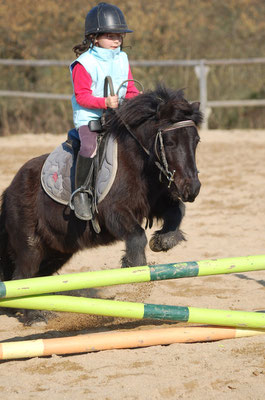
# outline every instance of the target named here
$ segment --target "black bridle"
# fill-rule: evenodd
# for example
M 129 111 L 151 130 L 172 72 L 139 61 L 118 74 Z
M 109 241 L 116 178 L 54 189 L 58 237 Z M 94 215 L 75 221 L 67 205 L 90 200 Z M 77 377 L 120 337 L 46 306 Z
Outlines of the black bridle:
M 175 170 L 169 171 L 165 150 L 163 138 L 163 133 L 174 130 L 189 127 L 196 127 L 194 121 L 190 120 L 183 120 L 185 121 L 180 121 L 173 124 L 168 127 L 163 129 L 159 129 L 156 134 L 154 145 L 155 154 L 158 160 L 154 162 L 160 171 L 160 181 L 161 179 L 161 173 L 166 177 L 169 182 L 167 187 L 169 188 L 174 180 Z M 132 137 L 133 137 L 148 156 L 150 157 L 151 153 L 139 140 L 132 131 L 128 124 L 124 121 L 122 117 L 116 113 L 116 114 Z M 159 150 L 158 147 L 158 142 L 159 144 Z
M 163 138 L 163 133 L 166 132 L 182 128 L 191 127 L 197 127 L 193 120 L 183 120 L 185 121 L 180 121 L 173 124 L 168 127 L 157 131 L 154 143 L 154 148 L 157 159 L 154 164 L 156 165 L 160 171 L 160 182 L 161 180 L 161 173 L 165 176 L 169 182 L 167 187 L 169 188 L 174 180 L 175 170 L 169 171 L 165 150 Z M 118 117 L 132 137 L 136 140 L 139 145 L 150 158 L 151 153 L 139 140 L 132 131 L 129 126 L 117 112 L 114 108 L 117 117 Z M 108 86 L 110 87 L 110 91 L 111 95 L 114 95 L 114 90 L 112 80 L 110 76 L 105 77 L 104 91 L 104 95 L 106 98 L 108 91 Z M 126 82 L 131 80 L 127 80 L 122 82 L 118 89 L 117 94 L 118 94 L 120 89 Z M 139 81 L 132 80 L 139 84 L 140 84 L 143 90 L 143 88 Z M 159 150 L 158 147 L 158 142 L 159 144 Z
M 165 151 L 163 137 L 163 133 L 166 132 L 182 128 L 189 127 L 196 127 L 195 123 L 191 120 L 183 120 L 185 121 L 180 121 L 171 125 L 167 128 L 158 130 L 157 134 L 156 134 L 154 147 L 155 151 L 155 153 L 159 161 L 155 161 L 155 165 L 159 168 L 161 172 L 160 175 L 160 181 L 161 179 L 161 173 L 163 173 L 166 177 L 169 182 L 168 184 L 168 188 L 170 187 L 172 182 L 174 181 L 174 177 L 176 170 L 170 171 L 169 172 L 168 165 L 168 164 Z M 159 143 L 159 152 L 158 149 L 158 141 Z

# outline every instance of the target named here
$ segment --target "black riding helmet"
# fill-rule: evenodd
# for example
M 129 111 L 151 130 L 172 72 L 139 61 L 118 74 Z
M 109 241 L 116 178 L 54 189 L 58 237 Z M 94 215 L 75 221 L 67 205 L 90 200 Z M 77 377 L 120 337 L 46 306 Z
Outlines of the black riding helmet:
M 89 11 L 86 17 L 85 24 L 85 36 L 93 33 L 129 33 L 134 32 L 128 28 L 125 18 L 121 10 L 116 6 L 102 2 L 100 3 Z

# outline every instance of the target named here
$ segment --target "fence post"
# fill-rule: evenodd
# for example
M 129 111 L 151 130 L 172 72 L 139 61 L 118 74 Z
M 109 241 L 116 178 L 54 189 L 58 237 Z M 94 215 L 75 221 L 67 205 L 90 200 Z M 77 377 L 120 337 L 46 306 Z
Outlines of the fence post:
M 204 129 L 208 129 L 208 119 L 210 112 L 210 111 L 207 107 L 207 76 L 209 71 L 209 67 L 205 65 L 205 60 L 200 60 L 200 64 L 196 65 L 195 68 L 195 73 L 198 79 L 199 79 L 200 99 L 200 108 L 204 116 L 204 121 L 202 125 L 203 130 Z

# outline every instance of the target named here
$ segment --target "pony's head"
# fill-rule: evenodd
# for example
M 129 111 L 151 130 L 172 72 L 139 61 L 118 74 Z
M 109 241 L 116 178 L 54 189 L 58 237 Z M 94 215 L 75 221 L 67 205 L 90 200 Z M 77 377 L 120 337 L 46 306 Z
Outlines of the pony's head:
M 199 109 L 199 103 L 189 103 L 184 97 L 183 90 L 174 91 L 163 86 L 159 85 L 155 91 L 148 91 L 122 103 L 118 110 L 114 111 L 109 119 L 110 124 L 115 135 L 120 138 L 125 138 L 129 136 L 134 136 L 144 149 L 149 156 L 152 165 L 156 165 L 164 177 L 167 178 L 170 188 L 173 197 L 178 197 L 185 201 L 193 201 L 199 192 L 200 188 L 200 183 L 198 177 L 198 171 L 196 166 L 195 155 L 196 148 L 199 141 L 199 136 L 196 128 L 202 120 L 202 115 Z

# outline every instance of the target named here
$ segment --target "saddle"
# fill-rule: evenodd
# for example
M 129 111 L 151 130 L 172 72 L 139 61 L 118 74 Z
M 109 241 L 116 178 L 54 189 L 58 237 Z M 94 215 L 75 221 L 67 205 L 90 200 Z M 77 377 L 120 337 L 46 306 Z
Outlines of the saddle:
M 70 202 L 71 196 L 75 189 L 75 172 L 76 160 L 80 145 L 78 133 L 74 128 L 68 132 L 68 136 L 67 140 L 57 147 L 46 159 L 42 168 L 41 175 L 41 183 L 43 188 L 47 195 L 57 202 L 64 205 L 71 206 Z M 97 206 L 107 195 L 114 181 L 116 175 L 118 163 L 117 162 L 117 143 L 111 135 L 107 134 L 98 134 L 98 150 L 93 162 L 93 172 L 91 178 L 87 180 L 88 186 L 86 189 L 92 192 L 93 197 L 92 212 L 94 216 L 97 212 Z

